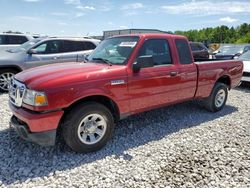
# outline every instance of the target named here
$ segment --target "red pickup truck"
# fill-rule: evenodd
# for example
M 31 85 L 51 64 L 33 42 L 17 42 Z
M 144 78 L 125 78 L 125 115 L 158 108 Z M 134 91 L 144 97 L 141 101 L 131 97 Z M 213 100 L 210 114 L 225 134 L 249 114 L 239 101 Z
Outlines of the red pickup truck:
M 128 116 L 159 107 L 195 99 L 203 100 L 205 108 L 213 112 L 221 110 L 227 101 L 228 90 L 238 85 L 241 79 L 243 68 L 243 63 L 237 60 L 219 61 L 194 62 L 188 40 L 183 36 L 163 34 L 136 34 L 109 38 L 103 41 L 89 57 L 86 61 L 43 66 L 27 70 L 18 74 L 12 79 L 9 90 L 9 104 L 13 114 L 10 123 L 22 138 L 43 145 L 54 145 L 59 131 L 69 147 L 78 152 L 88 152 L 97 150 L 104 146 L 111 137 L 114 130 L 115 123 Z

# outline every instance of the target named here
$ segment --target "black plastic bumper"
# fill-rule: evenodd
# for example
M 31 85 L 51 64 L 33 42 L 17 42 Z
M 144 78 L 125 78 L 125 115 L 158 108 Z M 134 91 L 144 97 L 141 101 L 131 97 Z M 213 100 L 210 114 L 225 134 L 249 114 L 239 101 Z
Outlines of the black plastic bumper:
M 56 130 L 53 130 L 44 132 L 34 133 L 30 133 L 27 127 L 27 125 L 23 124 L 19 121 L 18 120 L 15 116 L 12 116 L 10 122 L 10 126 L 13 127 L 18 134 L 22 139 L 36 143 L 42 146 L 53 146 L 55 145 L 56 135 Z

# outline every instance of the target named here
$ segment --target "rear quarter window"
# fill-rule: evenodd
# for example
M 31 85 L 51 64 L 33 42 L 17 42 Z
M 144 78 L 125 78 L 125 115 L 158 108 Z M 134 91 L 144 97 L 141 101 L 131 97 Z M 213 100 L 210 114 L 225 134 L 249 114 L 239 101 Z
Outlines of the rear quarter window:
M 175 43 L 177 49 L 179 61 L 180 64 L 192 64 L 192 56 L 190 50 L 189 45 L 187 41 L 183 39 L 177 39 L 176 38 Z
M 84 49 L 87 50 L 92 50 L 96 48 L 96 45 L 91 42 L 83 42 L 84 44 Z

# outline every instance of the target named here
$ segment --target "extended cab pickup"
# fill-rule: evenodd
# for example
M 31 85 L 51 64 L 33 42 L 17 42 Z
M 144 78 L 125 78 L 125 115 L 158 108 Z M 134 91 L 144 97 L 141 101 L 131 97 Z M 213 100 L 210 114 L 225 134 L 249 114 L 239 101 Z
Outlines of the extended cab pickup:
M 43 145 L 55 145 L 56 135 L 62 136 L 69 147 L 78 152 L 87 152 L 97 150 L 104 146 L 111 137 L 114 130 L 114 126 L 119 120 L 131 115 L 156 108 L 185 101 L 196 99 L 202 100 L 206 108 L 213 112 L 221 110 L 227 101 L 228 90 L 238 85 L 242 77 L 243 65 L 242 61 L 233 60 L 221 61 L 194 62 L 188 40 L 183 36 L 163 34 L 136 34 L 130 35 L 113 37 L 105 40 L 96 48 L 86 61 L 43 66 L 27 70 L 14 76 L 10 85 L 9 96 L 9 104 L 13 114 L 10 123 L 22 138 Z

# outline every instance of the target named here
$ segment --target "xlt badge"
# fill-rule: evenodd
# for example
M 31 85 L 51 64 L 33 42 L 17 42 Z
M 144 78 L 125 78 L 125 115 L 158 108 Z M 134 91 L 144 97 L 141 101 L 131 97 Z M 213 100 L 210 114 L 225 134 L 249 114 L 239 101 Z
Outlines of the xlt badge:
M 111 85 L 116 85 L 125 84 L 125 80 L 112 80 L 111 83 Z

